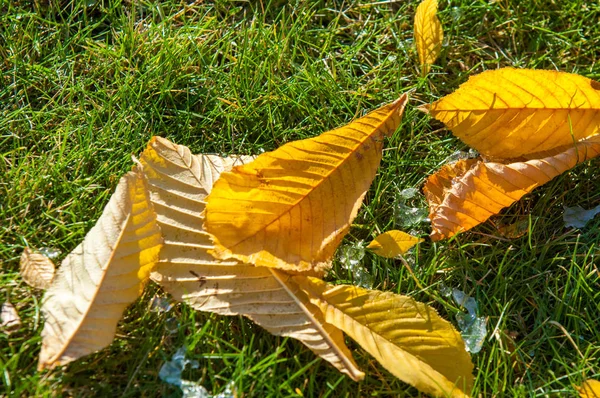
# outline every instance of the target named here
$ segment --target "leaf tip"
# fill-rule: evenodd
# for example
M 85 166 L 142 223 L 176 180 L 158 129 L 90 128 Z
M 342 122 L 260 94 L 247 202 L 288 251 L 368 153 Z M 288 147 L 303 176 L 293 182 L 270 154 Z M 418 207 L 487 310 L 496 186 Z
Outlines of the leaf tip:
M 415 108 L 418 110 L 424 113 L 428 114 L 430 113 L 430 109 L 431 105 L 429 104 L 425 104 Z

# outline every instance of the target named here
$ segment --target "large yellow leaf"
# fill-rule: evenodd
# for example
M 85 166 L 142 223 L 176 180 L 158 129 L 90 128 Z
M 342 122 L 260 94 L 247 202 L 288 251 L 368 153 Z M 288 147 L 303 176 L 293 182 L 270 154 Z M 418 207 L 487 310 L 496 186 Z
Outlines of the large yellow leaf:
M 160 137 L 154 137 L 140 158 L 148 182 L 151 197 L 165 241 L 157 266 L 151 277 L 177 299 L 186 302 L 196 309 L 224 315 L 244 315 L 275 335 L 288 336 L 299 340 L 320 356 L 355 380 L 360 380 L 365 376 L 357 367 L 344 342 L 343 334 L 340 330 L 325 322 L 318 308 L 312 305 L 289 277 L 270 268 L 217 260 L 206 252 L 213 247 L 209 235 L 202 229 L 204 201 L 214 182 L 224 170 L 228 170 L 235 164 L 242 164 L 252 159 L 233 157 L 227 158 L 211 155 L 193 155 L 187 147 L 174 144 Z
M 297 276 L 293 278 L 306 293 L 312 303 L 319 307 L 325 316 L 326 321 L 341 329 L 372 355 L 389 371 L 397 377 L 422 391 L 435 396 L 463 397 L 469 394 L 473 381 L 473 365 L 460 335 L 451 324 L 440 317 L 434 309 L 409 297 L 345 285 L 332 286 L 316 278 Z
M 600 398 L 600 381 L 591 379 L 583 382 L 581 386 L 575 388 L 578 392 L 581 398 Z
M 483 162 L 475 160 L 461 160 L 455 164 L 447 165 L 429 178 L 424 188 L 425 194 L 430 206 L 430 215 L 432 230 L 431 239 L 437 240 L 449 237 L 455 234 L 472 228 L 518 200 L 527 193 L 573 167 L 577 164 L 600 155 L 600 136 L 596 136 L 566 148 L 563 148 L 544 158 L 510 163 Z
M 400 99 L 350 123 L 343 127 L 324 133 L 317 137 L 289 143 L 274 151 L 260 155 L 255 161 L 222 174 L 207 200 L 205 229 L 215 236 L 215 256 L 222 259 L 235 258 L 244 262 L 296 272 L 320 275 L 330 267 L 333 253 L 348 230 L 377 171 L 382 156 L 383 138 L 393 133 L 400 123 L 407 96 L 403 95 Z
M 423 241 L 423 239 L 418 238 L 399 230 L 391 230 L 377 236 L 367 247 L 367 248 L 372 250 L 377 255 L 388 258 L 394 258 L 405 253 L 415 245 Z
M 445 124 L 459 138 L 484 155 L 504 159 L 514 158 L 533 153 L 551 150 L 592 136 L 600 132 L 600 83 L 578 75 L 554 71 L 505 68 L 484 72 L 471 78 L 451 94 L 431 104 L 428 108 L 431 115 Z
M 437 16 L 438 4 L 438 0 L 423 0 L 417 8 L 415 16 L 414 29 L 414 34 L 415 42 L 420 63 L 422 76 L 426 76 L 432 65 L 438 57 L 442 48 L 443 36 L 443 32 L 440 21 Z
M 135 170 L 122 177 L 113 195 L 96 224 L 88 233 L 83 241 L 65 258 L 44 298 L 42 309 L 45 319 L 39 365 L 40 369 L 62 365 L 107 346 L 113 340 L 117 324 L 127 306 L 139 296 L 158 257 L 162 240 L 149 199 L 145 181 L 139 172 Z

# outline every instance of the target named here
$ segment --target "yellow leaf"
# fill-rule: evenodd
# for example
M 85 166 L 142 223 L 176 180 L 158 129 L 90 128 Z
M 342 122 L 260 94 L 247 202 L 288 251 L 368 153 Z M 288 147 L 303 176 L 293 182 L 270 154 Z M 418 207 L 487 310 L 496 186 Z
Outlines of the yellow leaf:
M 43 289 L 47 289 L 54 278 L 55 270 L 55 265 L 49 258 L 39 253 L 36 253 L 27 247 L 23 251 L 20 260 L 20 272 L 21 276 L 26 283 L 34 288 Z
M 214 236 L 215 249 L 212 253 L 219 259 L 235 258 L 246 263 L 321 276 L 330 267 L 333 253 L 348 230 L 376 173 L 382 156 L 383 138 L 392 134 L 400 123 L 407 96 L 403 95 L 400 99 L 342 127 L 322 134 L 317 137 L 289 143 L 274 151 L 260 155 L 255 161 L 222 174 L 207 199 L 205 229 Z
M 438 4 L 438 0 L 423 0 L 417 8 L 415 16 L 414 31 L 415 42 L 420 63 L 422 76 L 426 76 L 429 71 L 431 66 L 439 56 L 441 50 L 443 39 L 443 32 L 440 21 L 437 16 Z
M 591 137 L 600 132 L 600 83 L 578 75 L 554 71 L 505 68 L 484 72 L 471 78 L 454 92 L 429 106 L 429 114 L 441 121 L 460 139 L 486 156 L 503 159 L 516 158 L 524 155 L 551 150 Z
M 567 148 L 559 150 L 545 158 L 518 162 L 507 163 L 483 162 L 475 160 L 461 160 L 455 164 L 447 165 L 429 178 L 424 188 L 425 194 L 430 206 L 430 217 L 432 228 L 431 240 L 444 239 L 462 231 L 466 231 L 483 222 L 504 208 L 519 200 L 521 197 L 585 160 L 598 156 L 600 152 L 600 136 L 596 136 Z
M 600 381 L 596 380 L 585 380 L 580 387 L 575 386 L 575 388 L 578 392 L 581 398 L 600 398 Z
M 388 231 L 377 236 L 367 247 L 367 248 L 372 250 L 377 255 L 388 258 L 394 258 L 405 253 L 415 245 L 423 241 L 423 239 L 418 238 L 404 232 L 396 230 Z
M 42 333 L 42 346 L 38 368 L 42 369 L 62 365 L 107 346 L 113 340 L 117 325 L 125 308 L 139 296 L 152 268 L 157 261 L 162 239 L 150 204 L 145 181 L 138 171 L 134 170 L 122 177 L 113 195 L 96 224 L 88 233 L 85 238 L 64 260 L 54 280 L 46 293 L 42 307 L 45 323 Z
M 165 242 L 160 254 L 160 259 L 151 277 L 176 299 L 187 303 L 197 310 L 208 311 L 223 315 L 244 315 L 273 334 L 295 338 L 354 380 L 360 380 L 365 376 L 358 368 L 344 342 L 343 334 L 340 330 L 325 322 L 318 308 L 311 304 L 288 275 L 282 274 L 271 268 L 253 266 L 232 261 L 218 261 L 207 252 L 213 248 L 209 234 L 202 229 L 203 219 L 201 215 L 205 205 L 204 199 L 221 173 L 236 164 L 243 164 L 253 159 L 249 157 L 235 157 L 223 158 L 212 155 L 193 155 L 187 147 L 174 144 L 164 138 L 154 137 L 140 158 L 150 191 L 150 195 Z
M 313 304 L 319 307 L 325 316 L 326 321 L 341 329 L 372 355 L 389 371 L 400 379 L 426 393 L 436 396 L 464 397 L 469 394 L 473 381 L 473 365 L 460 335 L 451 324 L 440 317 L 434 309 L 409 297 L 346 285 L 333 286 L 315 278 L 297 276 L 293 278 L 305 292 Z

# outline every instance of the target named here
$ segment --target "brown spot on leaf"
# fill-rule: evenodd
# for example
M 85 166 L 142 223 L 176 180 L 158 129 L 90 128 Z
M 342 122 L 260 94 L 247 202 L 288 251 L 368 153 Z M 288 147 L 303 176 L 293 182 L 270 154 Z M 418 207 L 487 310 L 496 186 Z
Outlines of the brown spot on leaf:
M 591 80 L 590 84 L 592 88 L 596 90 L 600 90 L 600 82 L 593 80 Z

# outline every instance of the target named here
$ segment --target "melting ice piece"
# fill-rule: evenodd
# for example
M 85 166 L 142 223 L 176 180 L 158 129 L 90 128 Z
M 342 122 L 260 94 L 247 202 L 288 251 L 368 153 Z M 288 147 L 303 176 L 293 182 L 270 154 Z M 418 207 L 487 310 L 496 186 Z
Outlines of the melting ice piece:
M 373 284 L 373 280 L 371 276 L 361 264 L 361 261 L 365 254 L 365 249 L 361 242 L 357 242 L 353 244 L 348 244 L 341 247 L 339 253 L 339 259 L 342 264 L 343 268 L 349 270 L 353 277 L 355 284 L 361 287 L 368 288 L 372 288 Z
M 159 295 L 155 295 L 152 299 L 150 303 L 150 310 L 153 312 L 161 313 L 170 311 L 173 307 L 173 302 L 167 298 L 158 296 Z
M 159 372 L 159 378 L 166 383 L 174 385 L 178 387 L 182 390 L 183 398 L 234 398 L 233 387 L 233 380 L 228 383 L 223 392 L 214 396 L 208 393 L 207 389 L 196 382 L 181 379 L 181 374 L 188 363 L 194 369 L 199 367 L 198 361 L 194 360 L 188 360 L 185 358 L 186 348 L 185 346 L 178 349 L 170 361 L 164 363 Z
M 38 252 L 46 257 L 50 259 L 54 259 L 58 257 L 61 253 L 61 250 L 54 248 L 47 247 L 43 247 L 38 249 Z
M 477 317 L 478 307 L 476 300 L 468 295 L 464 292 L 458 289 L 452 289 L 452 296 L 457 305 L 461 306 L 467 310 L 467 313 L 459 312 L 456 316 L 457 322 L 467 349 L 470 353 L 478 353 L 481 349 L 487 332 L 486 321 L 485 317 Z
M 419 191 L 415 188 L 406 188 L 408 189 L 404 189 L 399 193 L 400 197 L 406 200 L 413 198 L 418 192 Z
M 396 223 L 405 228 L 428 220 L 428 209 L 424 208 L 417 208 L 406 205 L 406 201 L 413 198 L 418 194 L 418 190 L 415 188 L 408 188 L 398 192 L 397 205 L 395 208 L 395 215 Z
M 206 398 L 210 397 L 207 390 L 202 386 L 197 383 L 181 379 L 182 372 L 187 364 L 190 364 L 192 368 L 198 368 L 198 361 L 192 360 L 192 361 L 185 359 L 186 348 L 185 346 L 178 349 L 170 361 L 164 363 L 159 372 L 159 378 L 166 383 L 174 385 L 178 387 L 182 390 L 184 398 Z
M 452 289 L 450 288 L 442 282 L 441 284 L 440 282 L 439 293 L 446 297 L 450 297 L 452 293 Z
M 586 210 L 580 206 L 568 207 L 565 206 L 564 209 L 563 219 L 566 227 L 582 228 L 600 212 L 600 205 L 596 207 L 589 210 Z

